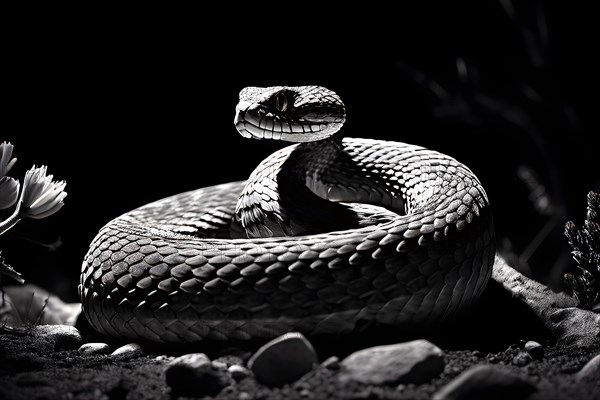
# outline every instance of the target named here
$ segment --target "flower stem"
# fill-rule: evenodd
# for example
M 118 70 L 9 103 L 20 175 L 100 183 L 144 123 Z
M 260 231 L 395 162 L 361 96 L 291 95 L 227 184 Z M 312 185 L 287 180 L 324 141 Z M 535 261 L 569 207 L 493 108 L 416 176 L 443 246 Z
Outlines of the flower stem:
M 4 234 L 7 231 L 15 225 L 21 220 L 21 216 L 20 213 L 21 209 L 22 201 L 18 200 L 15 210 L 12 215 L 5 220 L 1 222 L 0 223 L 0 235 Z

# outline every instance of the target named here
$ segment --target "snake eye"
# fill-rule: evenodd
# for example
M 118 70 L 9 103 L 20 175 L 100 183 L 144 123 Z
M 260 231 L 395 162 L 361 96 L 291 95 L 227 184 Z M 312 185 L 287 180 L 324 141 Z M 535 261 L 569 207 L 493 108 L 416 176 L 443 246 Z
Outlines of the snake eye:
M 280 93 L 277 93 L 274 99 L 274 106 L 277 111 L 282 113 L 287 111 L 289 103 L 287 95 L 283 92 L 278 92 Z

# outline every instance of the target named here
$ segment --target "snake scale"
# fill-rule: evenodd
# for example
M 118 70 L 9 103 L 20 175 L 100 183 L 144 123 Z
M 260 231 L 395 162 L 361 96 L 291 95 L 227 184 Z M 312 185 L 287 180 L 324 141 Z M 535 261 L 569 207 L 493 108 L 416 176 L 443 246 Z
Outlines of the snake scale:
M 449 156 L 421 147 L 397 142 L 342 137 L 340 129 L 345 121 L 345 108 L 337 94 L 320 86 L 243 88 L 236 110 L 235 126 L 243 137 L 297 142 L 273 153 L 254 170 L 248 180 L 207 187 L 179 194 L 144 205 L 107 223 L 94 238 L 82 266 L 79 291 L 86 317 L 95 329 L 109 335 L 165 342 L 196 342 L 204 340 L 240 340 L 272 338 L 292 330 L 309 335 L 351 333 L 365 324 L 382 323 L 409 329 L 436 323 L 471 305 L 481 294 L 490 276 L 495 252 L 493 222 L 487 195 L 475 175 L 464 165 Z

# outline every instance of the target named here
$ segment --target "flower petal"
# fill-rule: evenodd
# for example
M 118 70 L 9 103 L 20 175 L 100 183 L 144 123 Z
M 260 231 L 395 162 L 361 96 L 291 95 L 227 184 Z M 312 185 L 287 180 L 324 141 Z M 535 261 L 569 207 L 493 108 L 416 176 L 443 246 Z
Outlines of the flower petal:
M 22 198 L 23 204 L 28 207 L 31 207 L 32 203 L 43 193 L 47 185 L 45 180 L 46 170 L 46 166 L 37 167 L 35 166 L 26 172 L 23 185 Z
M 47 197 L 46 201 L 42 204 L 36 207 L 32 207 L 28 213 L 28 216 L 34 218 L 44 218 L 39 215 L 47 216 L 54 213 L 60 209 L 63 205 L 63 201 L 67 194 L 66 192 L 58 191 L 53 191 L 52 197 Z
M 16 202 L 18 195 L 20 183 L 12 177 L 4 177 L 0 179 L 0 209 L 5 209 L 12 206 Z
M 17 160 L 18 159 L 11 159 L 14 147 L 10 142 L 4 142 L 0 144 L 0 178 L 4 177 L 10 170 Z
M 47 179 L 45 183 L 46 185 L 45 189 L 42 193 L 29 207 L 34 208 L 39 207 L 51 199 L 55 197 L 61 192 L 63 191 L 67 183 L 63 181 L 56 183 L 52 182 Z
M 64 190 L 67 182 L 63 181 L 56 182 L 52 181 L 53 175 L 46 176 L 47 166 L 35 167 L 26 172 L 26 174 L 21 195 L 22 207 L 23 207 L 22 216 L 38 219 L 51 215 L 58 211 L 64 205 L 63 201 L 67 194 Z

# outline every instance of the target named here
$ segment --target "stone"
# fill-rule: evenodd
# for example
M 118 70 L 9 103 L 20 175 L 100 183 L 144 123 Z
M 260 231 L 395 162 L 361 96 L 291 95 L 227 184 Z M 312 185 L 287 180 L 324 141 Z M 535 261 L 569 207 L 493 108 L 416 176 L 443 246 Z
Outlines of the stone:
M 144 355 L 144 350 L 139 344 L 135 343 L 130 343 L 125 345 L 118 348 L 111 353 L 111 357 L 123 361 L 142 356 Z
M 596 382 L 600 381 L 600 354 L 598 354 L 585 364 L 585 365 L 581 370 L 576 373 L 576 379 L 583 381 L 596 381 Z
M 9 295 L 5 293 L 4 294 L 0 293 L 0 324 L 7 325 L 16 325 L 19 321 L 19 317 L 17 309 Z
M 218 361 L 212 361 L 212 366 L 217 369 L 222 370 L 227 370 L 228 368 L 226 363 Z
M 312 345 L 302 334 L 295 332 L 291 332 L 274 339 L 263 346 L 252 356 L 248 362 L 248 368 L 252 371 L 259 382 L 269 387 L 275 387 L 296 381 L 307 373 L 314 369 L 318 362 L 318 357 Z
M 568 307 L 556 311 L 551 314 L 550 319 L 551 327 L 559 345 L 585 347 L 600 343 L 600 314 L 591 311 L 573 307 Z
M 327 359 L 321 363 L 321 367 L 331 370 L 337 370 L 340 368 L 340 364 L 339 359 L 337 356 L 332 356 Z
M 511 363 L 517 366 L 522 367 L 528 364 L 532 361 L 532 357 L 529 353 L 524 351 L 520 351 L 514 356 Z
M 543 346 L 539 343 L 534 341 L 527 341 L 524 346 L 524 350 L 527 351 L 532 358 L 538 360 L 543 358 L 544 354 L 544 350 Z
M 80 332 L 75 327 L 67 325 L 38 325 L 31 328 L 31 333 L 37 340 L 36 347 L 40 346 L 55 350 L 67 350 L 76 349 L 80 347 L 83 341 Z
M 107 343 L 85 343 L 79 347 L 78 351 L 83 354 L 89 355 L 108 354 L 112 351 Z
M 455 378 L 443 387 L 433 396 L 432 400 L 457 400 L 480 399 L 505 399 L 518 400 L 528 398 L 530 394 L 537 390 L 536 386 L 530 381 L 513 372 L 508 369 L 495 366 L 481 364 L 473 367 L 467 370 Z
M 227 369 L 224 369 L 218 366 L 214 366 L 206 355 L 202 353 L 191 353 L 179 357 L 168 363 L 165 373 L 166 378 L 166 382 L 171 389 L 171 394 L 177 396 L 201 397 L 202 396 L 215 396 L 221 392 L 223 388 L 233 384 L 234 382 Z
M 246 368 L 240 365 L 231 365 L 228 369 L 228 371 L 234 380 L 239 381 L 251 375 L 251 372 Z
M 401 383 L 409 383 L 420 384 L 438 376 L 443 372 L 445 364 L 442 350 L 438 347 L 426 340 L 415 340 L 409 342 L 373 347 L 358 351 L 345 358 L 341 363 L 342 368 L 341 375 L 342 380 L 348 379 L 370 385 L 397 385 Z
M 61 299 L 38 286 L 31 284 L 25 284 L 25 285 L 9 286 L 4 287 L 4 291 L 10 298 L 14 305 L 14 311 L 18 317 L 15 322 L 48 325 L 67 325 L 74 326 L 82 310 L 81 303 L 65 303 Z
M 514 298 L 522 301 L 530 307 L 543 323 L 552 333 L 559 346 L 589 347 L 600 343 L 600 314 L 593 311 L 576 308 L 579 302 L 574 296 L 570 296 L 563 292 L 556 293 L 546 286 L 532 279 L 525 276 L 508 265 L 504 259 L 497 254 L 492 274 L 492 279 L 501 284 Z

